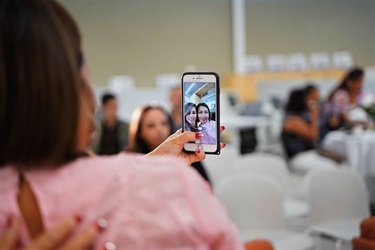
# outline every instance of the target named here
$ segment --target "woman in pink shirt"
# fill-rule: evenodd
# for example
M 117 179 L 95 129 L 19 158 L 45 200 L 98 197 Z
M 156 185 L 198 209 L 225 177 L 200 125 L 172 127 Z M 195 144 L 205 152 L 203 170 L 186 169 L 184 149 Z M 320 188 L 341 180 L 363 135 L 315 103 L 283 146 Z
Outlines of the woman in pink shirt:
M 211 113 L 209 108 L 207 104 L 203 103 L 199 103 L 197 106 L 199 123 L 198 121 L 198 130 L 204 135 L 201 140 L 201 143 L 206 144 L 216 144 L 216 125 L 215 121 L 211 121 Z
M 19 246 L 24 246 L 46 230 L 50 229 L 60 220 L 72 214 L 82 219 L 77 231 L 95 223 L 99 231 L 105 229 L 96 240 L 94 247 L 102 246 L 107 241 L 113 242 L 120 249 L 174 249 L 178 248 L 201 249 L 242 249 L 235 227 L 228 218 L 224 209 L 212 194 L 206 183 L 186 165 L 204 159 L 204 153 L 186 154 L 181 150 L 185 142 L 197 140 L 194 132 L 177 132 L 152 152 L 145 156 L 125 154 L 105 157 L 89 157 L 84 151 L 92 135 L 93 123 L 92 91 L 88 82 L 86 66 L 81 51 L 79 32 L 73 19 L 60 4 L 51 0 L 37 0 L 19 1 L 7 0 L 2 3 L 0 11 L 1 20 L 0 25 L 0 123 L 0 236 L 7 227 L 8 218 L 15 217 L 19 221 L 20 231 Z
M 367 127 L 369 123 L 361 121 L 356 121 L 350 118 L 349 112 L 355 108 L 359 105 L 359 99 L 361 95 L 364 78 L 364 73 L 363 69 L 359 68 L 351 68 L 346 74 L 343 79 L 339 84 L 330 94 L 328 98 L 327 102 L 325 106 L 325 113 L 327 120 L 327 126 L 328 130 L 334 130 L 338 129 L 342 127 L 349 126 L 361 125 Z

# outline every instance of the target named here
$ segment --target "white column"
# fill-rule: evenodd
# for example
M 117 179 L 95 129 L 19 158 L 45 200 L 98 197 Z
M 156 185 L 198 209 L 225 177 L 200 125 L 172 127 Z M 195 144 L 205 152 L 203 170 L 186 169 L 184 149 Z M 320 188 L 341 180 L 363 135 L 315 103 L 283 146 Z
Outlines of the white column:
M 233 60 L 233 70 L 235 74 L 244 74 L 245 72 L 246 45 L 246 13 L 245 8 L 246 0 L 232 0 L 232 38 Z

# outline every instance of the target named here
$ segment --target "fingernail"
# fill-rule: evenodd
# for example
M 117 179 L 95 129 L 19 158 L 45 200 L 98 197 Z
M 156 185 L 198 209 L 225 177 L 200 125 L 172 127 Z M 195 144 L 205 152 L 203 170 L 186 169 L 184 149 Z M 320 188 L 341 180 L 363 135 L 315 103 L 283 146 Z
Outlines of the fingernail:
M 117 248 L 115 244 L 111 242 L 106 242 L 103 248 L 101 249 L 106 250 L 116 250 Z
M 225 130 L 225 126 L 221 126 L 221 129 L 224 130 Z
M 108 225 L 108 221 L 107 220 L 103 218 L 99 218 L 96 222 L 97 229 L 100 233 L 101 232 L 106 229 Z
M 195 133 L 195 138 L 198 139 L 202 137 L 202 134 L 198 132 Z
M 82 216 L 80 214 L 76 214 L 74 217 L 77 223 L 80 223 L 82 220 Z
M 6 226 L 8 228 L 12 226 L 13 222 L 13 218 L 11 217 L 9 217 L 7 221 Z
M 197 152 L 195 153 L 200 154 L 201 151 L 199 149 L 195 151 Z

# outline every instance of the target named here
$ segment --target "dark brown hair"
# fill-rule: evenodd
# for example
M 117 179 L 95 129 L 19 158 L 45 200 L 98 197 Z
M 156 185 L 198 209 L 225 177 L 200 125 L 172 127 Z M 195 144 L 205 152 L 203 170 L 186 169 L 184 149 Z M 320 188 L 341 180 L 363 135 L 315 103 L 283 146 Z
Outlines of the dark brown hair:
M 305 96 L 305 90 L 303 89 L 295 89 L 290 92 L 288 100 L 286 105 L 285 106 L 285 112 L 289 112 L 301 114 L 305 111 L 307 110 L 307 108 Z
M 165 109 L 160 106 L 156 105 L 145 105 L 136 109 L 133 113 L 129 127 L 129 144 L 127 148 L 127 151 L 132 152 L 136 152 L 145 154 L 150 152 L 151 151 L 145 140 L 141 137 L 141 130 L 146 114 L 151 110 L 157 109 L 162 111 L 166 116 L 169 122 L 170 122 L 169 116 Z M 170 135 L 172 132 L 172 128 L 171 124 L 170 125 L 170 129 L 171 127 Z
M 348 83 L 350 81 L 354 81 L 364 76 L 364 72 L 363 69 L 355 67 L 349 70 L 348 71 L 341 82 L 339 84 L 330 94 L 328 98 L 328 101 L 331 101 L 334 95 L 337 90 L 343 90 L 347 91 L 349 90 Z
M 80 108 L 80 91 L 83 87 L 79 71 L 83 60 L 81 51 L 79 31 L 73 19 L 63 7 L 54 0 L 6 0 L 1 4 L 0 11 L 0 149 L 0 166 L 7 164 L 14 164 L 18 166 L 28 167 L 41 165 L 56 166 L 73 159 L 77 156 L 76 146 L 78 121 Z
M 108 102 L 111 100 L 116 99 L 116 98 L 113 94 L 109 93 L 106 93 L 102 96 L 101 101 L 102 106 L 105 106 L 107 103 Z
M 318 91 L 318 89 L 314 84 L 310 83 L 309 83 L 303 88 L 305 97 L 310 94 L 310 93 L 314 91 Z
M 197 112 L 198 115 L 199 111 L 199 107 L 205 107 L 208 111 L 209 114 L 208 119 L 210 122 L 211 118 L 211 112 L 207 104 L 205 103 L 200 103 L 196 106 Z

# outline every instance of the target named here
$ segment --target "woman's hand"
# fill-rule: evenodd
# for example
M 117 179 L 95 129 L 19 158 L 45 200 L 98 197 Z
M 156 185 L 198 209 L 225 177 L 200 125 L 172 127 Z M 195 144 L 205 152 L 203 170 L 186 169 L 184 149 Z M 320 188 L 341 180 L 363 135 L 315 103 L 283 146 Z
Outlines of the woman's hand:
M 100 233 L 105 228 L 96 223 L 90 225 L 68 241 L 64 242 L 67 238 L 69 236 L 74 232 L 80 221 L 80 218 L 76 216 L 71 216 L 63 220 L 31 242 L 28 246 L 24 247 L 23 250 L 31 250 L 35 249 L 42 250 L 49 250 L 56 249 L 65 250 L 74 249 L 78 250 L 89 249 L 93 244 Z M 8 227 L 0 238 L 0 250 L 8 250 L 17 249 L 17 245 L 19 237 L 19 222 L 14 216 L 8 221 Z M 116 249 L 115 245 L 111 243 L 108 243 L 99 249 L 109 249 L 113 250 Z
M 180 128 L 180 130 L 170 136 L 161 144 L 154 150 L 145 156 L 166 155 L 172 155 L 181 157 L 185 159 L 189 164 L 200 161 L 204 160 L 206 155 L 203 151 L 197 150 L 193 153 L 187 152 L 183 150 L 185 143 L 197 141 L 201 139 L 202 134 L 197 132 L 185 131 L 183 134 Z M 220 133 L 226 128 L 221 125 Z M 225 147 L 225 143 L 220 143 L 221 148 Z

